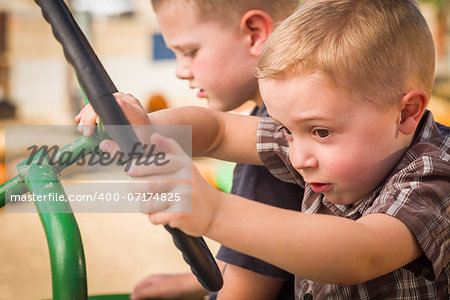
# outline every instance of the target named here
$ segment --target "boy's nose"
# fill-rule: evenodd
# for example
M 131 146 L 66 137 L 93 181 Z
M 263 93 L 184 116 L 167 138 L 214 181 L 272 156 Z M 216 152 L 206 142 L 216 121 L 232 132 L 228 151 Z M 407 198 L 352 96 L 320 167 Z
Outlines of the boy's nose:
M 178 62 L 176 69 L 176 77 L 180 79 L 192 79 L 192 73 L 190 69 L 187 65 L 179 63 Z
M 289 157 L 293 167 L 297 170 L 312 168 L 317 168 L 318 166 L 318 161 L 312 153 L 308 151 L 304 151 L 307 149 L 303 149 L 290 145 L 289 153 Z

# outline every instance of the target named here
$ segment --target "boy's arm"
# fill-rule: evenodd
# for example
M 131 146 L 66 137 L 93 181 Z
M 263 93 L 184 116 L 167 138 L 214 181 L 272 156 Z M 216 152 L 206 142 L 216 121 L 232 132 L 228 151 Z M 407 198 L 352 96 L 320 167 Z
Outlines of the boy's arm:
M 276 208 L 246 200 L 237 196 L 222 193 L 220 197 L 215 215 L 205 235 L 216 240 L 229 247 L 267 261 L 301 277 L 320 282 L 339 284 L 355 284 L 372 279 L 392 271 L 409 263 L 421 255 L 421 251 L 413 235 L 403 223 L 397 219 L 385 214 L 374 214 L 363 217 L 356 221 L 334 216 L 314 214 L 305 214 Z
M 132 293 L 129 298 L 133 300 L 142 299 L 187 299 L 200 299 L 209 293 L 200 284 L 194 274 L 190 273 L 172 274 L 158 274 L 149 276 L 137 284 Z
M 234 265 L 227 264 L 225 269 L 223 271 L 224 285 L 218 293 L 217 300 L 245 300 L 250 299 L 269 300 L 276 299 L 284 282 L 283 280 L 262 275 Z
M 132 125 L 192 125 L 192 135 L 193 139 L 192 143 L 194 156 L 205 156 L 242 163 L 251 164 L 262 164 L 256 149 L 256 134 L 259 118 L 255 117 L 215 111 L 198 107 L 185 107 L 162 110 L 147 115 L 138 99 L 130 94 L 116 93 L 114 95 L 119 105 Z M 75 118 L 75 121 L 79 123 L 78 130 L 88 136 L 92 134 L 95 128 L 97 121 L 97 115 L 91 105 L 86 105 Z
M 192 144 L 193 156 L 204 156 L 246 164 L 262 164 L 256 149 L 256 142 L 257 136 L 256 132 L 259 120 L 258 117 L 240 115 L 231 113 L 214 111 L 209 109 L 197 107 L 182 107 L 158 111 L 149 115 L 150 123 L 154 125 L 192 125 Z
M 251 299 L 268 300 L 275 299 L 283 284 L 282 280 L 255 273 L 245 269 L 218 261 L 218 265 L 222 270 L 224 281 L 224 285 L 218 293 L 217 299 L 222 300 L 244 300 Z M 207 294 L 207 292 L 199 283 L 195 276 L 191 273 L 184 273 L 171 275 L 167 274 L 151 275 L 143 280 L 134 288 L 131 299 L 146 299 L 151 298 L 172 299 L 176 298 L 191 299 L 198 299 Z

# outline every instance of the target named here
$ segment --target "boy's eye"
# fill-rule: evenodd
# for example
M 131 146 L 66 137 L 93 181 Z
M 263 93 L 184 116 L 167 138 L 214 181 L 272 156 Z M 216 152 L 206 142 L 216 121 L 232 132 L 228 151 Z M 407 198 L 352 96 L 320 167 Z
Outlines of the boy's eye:
M 197 54 L 198 49 L 194 49 L 192 50 L 186 51 L 182 54 L 185 56 L 191 57 L 195 56 L 196 52 Z
M 321 139 L 327 138 L 331 133 L 331 131 L 326 129 L 314 129 L 312 133 L 315 137 L 316 136 Z

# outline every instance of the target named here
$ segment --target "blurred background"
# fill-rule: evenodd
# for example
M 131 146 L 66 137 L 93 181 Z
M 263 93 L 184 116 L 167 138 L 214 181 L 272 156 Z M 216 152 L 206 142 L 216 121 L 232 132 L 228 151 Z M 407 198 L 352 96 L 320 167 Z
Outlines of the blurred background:
M 61 47 L 53 37 L 50 26 L 44 21 L 39 8 L 32 0 L 0 0 L 0 184 L 15 174 L 15 165 L 18 161 L 6 164 L 4 156 L 5 150 L 5 126 L 10 125 L 75 125 L 73 118 L 84 105 L 83 100 L 71 68 L 65 61 Z M 71 6 L 74 15 L 119 90 L 130 93 L 137 97 L 148 111 L 184 105 L 207 105 L 204 101 L 197 98 L 186 82 L 179 80 L 175 77 L 175 61 L 173 55 L 165 46 L 159 31 L 157 23 L 148 0 L 73 0 L 65 2 Z M 122 293 L 130 292 L 134 285 L 146 275 L 157 273 L 171 273 L 188 271 L 188 267 L 173 244 L 170 235 L 159 227 L 150 225 L 145 216 L 137 214 L 77 214 L 86 254 L 89 294 Z M 50 266 L 45 237 L 38 217 L 33 214 L 12 214 L 0 209 L 0 299 L 39 299 L 51 297 L 51 283 Z M 420 2 L 435 39 L 437 55 L 436 83 L 430 107 L 439 122 L 450 125 L 450 0 L 424 0 Z M 232 164 L 211 160 L 195 161 L 206 178 L 220 189 L 229 190 Z M 214 252 L 218 249 L 216 243 L 208 241 Z M 249 111 L 249 105 L 236 111 L 242 113 Z

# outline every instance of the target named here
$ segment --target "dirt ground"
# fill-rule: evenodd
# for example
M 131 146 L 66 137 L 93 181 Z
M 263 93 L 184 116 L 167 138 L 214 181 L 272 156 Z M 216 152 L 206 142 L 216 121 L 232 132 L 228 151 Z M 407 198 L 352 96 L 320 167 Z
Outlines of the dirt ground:
M 149 274 L 187 272 L 189 268 L 182 258 L 181 253 L 173 244 L 170 234 L 160 226 L 153 226 L 147 220 L 146 216 L 139 214 L 102 214 L 77 214 L 76 218 L 80 228 L 84 245 L 87 269 L 88 289 L 90 295 L 99 294 L 130 293 L 135 284 Z M 0 275 L 2 279 L 0 283 L 0 299 L 4 300 L 21 299 L 42 299 L 51 297 L 51 277 L 49 256 L 45 236 L 37 214 L 12 214 L 0 209 L 0 243 L 2 247 L 0 258 Z M 209 241 L 210 248 L 216 251 L 217 247 L 215 243 Z

